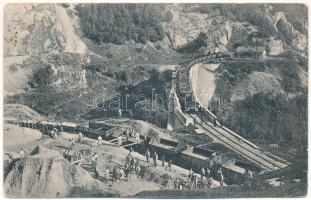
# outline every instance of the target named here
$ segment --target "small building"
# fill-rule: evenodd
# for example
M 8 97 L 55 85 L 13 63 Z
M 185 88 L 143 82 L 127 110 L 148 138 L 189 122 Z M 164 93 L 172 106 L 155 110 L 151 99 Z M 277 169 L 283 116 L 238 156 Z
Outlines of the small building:
M 259 58 L 261 59 L 266 57 L 266 51 L 264 47 L 249 47 L 239 46 L 236 50 L 236 57 L 246 58 L 244 57 L 251 58 Z

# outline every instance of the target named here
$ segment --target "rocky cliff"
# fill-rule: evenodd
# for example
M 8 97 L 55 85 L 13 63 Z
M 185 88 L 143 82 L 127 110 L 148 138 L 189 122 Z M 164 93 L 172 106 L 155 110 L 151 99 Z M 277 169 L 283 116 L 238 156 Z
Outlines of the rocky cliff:
M 288 21 L 283 12 L 276 12 L 272 17 L 275 28 L 283 34 L 287 43 L 295 49 L 302 51 L 306 49 L 307 45 L 307 36 L 301 33 L 294 28 L 292 24 Z
M 194 41 L 199 37 L 200 33 L 205 33 L 207 36 L 205 43 L 204 49 L 201 49 L 201 51 L 214 51 L 216 46 L 219 48 L 224 49 L 230 39 L 232 31 L 232 27 L 230 21 L 222 16 L 218 12 L 204 13 L 200 13 L 194 9 L 197 7 L 192 5 L 193 9 L 186 8 L 186 6 L 178 4 L 179 5 L 174 4 L 169 6 L 173 14 L 173 19 L 169 22 L 165 23 L 164 27 L 171 45 L 171 47 L 177 50 L 182 49 Z M 193 53 L 197 51 L 197 49 L 192 49 Z
M 87 84 L 86 79 L 86 73 L 83 66 L 86 62 L 85 55 L 87 48 L 75 33 L 72 25 L 65 9 L 59 5 L 54 4 L 7 4 L 5 11 L 4 38 L 5 75 L 5 90 L 7 94 L 12 95 L 17 91 L 21 89 L 26 89 L 29 87 L 28 83 L 31 79 L 31 75 L 40 69 L 44 69 L 48 67 L 52 72 L 52 81 L 48 84 L 58 87 L 66 87 L 79 86 L 83 87 Z M 16 81 L 19 83 L 11 84 L 9 84 Z

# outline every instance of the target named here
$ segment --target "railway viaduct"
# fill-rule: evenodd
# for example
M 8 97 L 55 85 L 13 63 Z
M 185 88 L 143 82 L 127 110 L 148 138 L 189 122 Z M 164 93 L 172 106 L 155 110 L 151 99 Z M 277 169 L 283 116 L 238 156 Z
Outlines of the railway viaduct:
M 218 122 L 215 115 L 197 101 L 195 97 L 193 98 L 193 102 L 188 105 L 193 106 L 194 109 L 190 110 L 180 105 L 186 103 L 184 95 L 186 94 L 180 92 L 179 84 L 186 84 L 186 88 L 189 90 L 188 96 L 192 95 L 193 93 L 191 86 L 189 75 L 189 71 L 194 64 L 201 63 L 211 63 L 230 62 L 237 60 L 249 62 L 250 58 L 244 58 L 246 59 L 227 57 L 223 58 L 220 56 L 205 55 L 203 56 L 197 57 L 191 61 L 180 64 L 172 76 L 172 84 L 169 97 L 169 101 L 170 107 L 175 106 L 170 111 L 168 115 L 168 124 L 167 129 L 172 130 L 182 128 L 191 124 L 198 130 L 207 136 L 227 147 L 234 152 L 240 155 L 265 170 L 270 171 L 278 170 L 286 167 L 290 164 L 285 160 L 273 155 L 261 149 L 254 144 L 225 127 Z M 182 73 L 186 74 L 182 78 Z

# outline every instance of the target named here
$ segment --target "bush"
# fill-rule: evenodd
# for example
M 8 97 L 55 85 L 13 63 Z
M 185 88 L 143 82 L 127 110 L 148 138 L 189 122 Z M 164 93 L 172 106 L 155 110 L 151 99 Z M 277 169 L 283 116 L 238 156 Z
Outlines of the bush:
M 32 78 L 29 80 L 28 85 L 32 88 L 44 87 L 48 86 L 52 83 L 53 73 L 53 72 L 50 66 L 49 65 L 38 69 L 38 70 L 34 72 Z
M 230 122 L 230 126 L 239 127 L 239 133 L 249 138 L 257 138 L 264 139 L 273 143 L 289 145 L 293 147 L 298 147 L 302 145 L 306 145 L 307 137 L 307 97 L 306 93 L 304 95 L 298 96 L 292 99 L 288 99 L 287 96 L 283 95 L 273 98 L 264 94 L 257 94 L 243 101 L 239 101 L 234 104 L 234 108 L 235 118 Z

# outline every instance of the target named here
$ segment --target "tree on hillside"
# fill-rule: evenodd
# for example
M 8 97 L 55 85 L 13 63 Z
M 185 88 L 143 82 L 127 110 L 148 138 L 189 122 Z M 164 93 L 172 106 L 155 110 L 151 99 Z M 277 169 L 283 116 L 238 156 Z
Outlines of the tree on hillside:
M 161 22 L 172 20 L 172 13 L 165 10 L 164 5 L 152 4 L 97 4 L 96 6 L 92 4 L 78 4 L 76 7 L 80 21 L 81 30 L 86 37 L 97 43 L 109 43 L 122 44 L 129 40 L 145 44 L 148 40 L 154 42 L 161 40 L 165 35 Z

